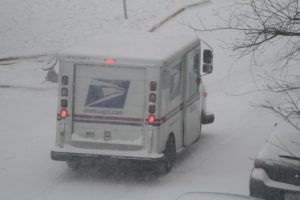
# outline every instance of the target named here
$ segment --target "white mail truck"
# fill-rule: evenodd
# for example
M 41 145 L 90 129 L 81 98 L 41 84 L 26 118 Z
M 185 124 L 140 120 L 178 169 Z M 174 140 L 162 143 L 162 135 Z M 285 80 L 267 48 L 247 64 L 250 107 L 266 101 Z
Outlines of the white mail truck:
M 214 122 L 214 115 L 207 112 L 206 107 L 206 92 L 203 84 L 202 75 L 212 73 L 213 57 L 212 49 L 206 44 L 193 36 L 164 36 L 152 33 L 123 33 L 121 34 L 104 34 L 69 48 L 65 50 L 58 55 L 60 66 L 56 142 L 51 154 L 52 160 L 67 161 L 70 167 L 78 166 L 81 162 L 90 161 L 131 160 L 148 162 L 160 171 L 166 173 L 170 171 L 176 158 L 176 154 L 197 141 L 200 136 L 202 124 L 208 124 Z

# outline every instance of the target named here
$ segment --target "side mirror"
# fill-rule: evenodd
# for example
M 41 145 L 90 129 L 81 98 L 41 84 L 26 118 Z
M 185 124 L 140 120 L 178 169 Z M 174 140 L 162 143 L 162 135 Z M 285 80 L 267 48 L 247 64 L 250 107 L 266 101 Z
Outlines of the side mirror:
M 203 64 L 203 73 L 209 74 L 212 73 L 213 69 L 213 66 L 210 64 Z
M 211 50 L 205 49 L 203 52 L 203 70 L 202 68 L 203 73 L 208 74 L 212 73 L 213 69 L 213 54 Z
M 211 64 L 213 60 L 213 55 L 211 50 L 207 50 L 207 49 L 203 51 L 203 62 L 206 64 Z

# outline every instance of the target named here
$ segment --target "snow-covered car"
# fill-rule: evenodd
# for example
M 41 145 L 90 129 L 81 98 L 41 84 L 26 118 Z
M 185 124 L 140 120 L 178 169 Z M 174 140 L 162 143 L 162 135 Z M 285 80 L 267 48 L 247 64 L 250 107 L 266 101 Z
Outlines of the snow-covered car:
M 259 153 L 255 160 L 250 179 L 250 194 L 251 196 L 263 198 L 267 200 L 300 200 L 300 132 L 287 124 L 279 124 L 273 133 Z
M 186 193 L 182 195 L 178 198 L 175 200 L 260 200 L 254 197 L 249 197 L 240 195 L 232 194 L 214 193 L 195 192 L 194 192 L 190 193 Z

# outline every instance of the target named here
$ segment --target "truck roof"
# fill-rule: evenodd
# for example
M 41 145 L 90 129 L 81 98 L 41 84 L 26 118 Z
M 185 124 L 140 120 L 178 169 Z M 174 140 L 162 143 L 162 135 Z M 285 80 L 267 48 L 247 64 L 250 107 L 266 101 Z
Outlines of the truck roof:
M 122 33 L 103 33 L 96 37 L 92 38 L 66 49 L 59 54 L 59 58 L 63 60 L 68 59 L 68 60 L 73 59 L 84 59 L 85 61 L 92 60 L 115 59 L 121 61 L 138 63 L 142 62 L 152 64 L 164 64 L 169 61 L 174 57 L 181 56 L 191 49 L 200 44 L 199 39 L 194 36 L 182 36 L 184 35 L 176 36 L 172 35 L 168 36 L 145 32 L 124 32 Z

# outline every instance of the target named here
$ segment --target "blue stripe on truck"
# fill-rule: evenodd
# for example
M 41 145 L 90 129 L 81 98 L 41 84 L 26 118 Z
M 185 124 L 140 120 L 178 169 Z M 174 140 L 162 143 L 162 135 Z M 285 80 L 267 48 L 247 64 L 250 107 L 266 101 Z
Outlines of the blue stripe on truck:
M 110 121 L 100 120 L 102 121 L 98 120 L 94 120 L 78 119 L 74 119 L 74 122 L 85 123 L 103 124 L 107 124 L 120 125 L 137 126 L 143 126 L 143 123 L 137 122 L 139 123 L 132 122 L 116 121 Z
M 143 126 L 146 122 L 147 124 L 147 119 L 139 118 L 118 117 L 110 116 L 101 116 L 81 115 L 76 115 L 75 113 L 74 118 L 74 122 L 83 123 L 105 124 L 121 125 L 136 126 Z M 179 112 L 185 107 L 188 107 L 199 100 L 200 96 L 198 95 L 194 95 L 189 98 L 189 99 L 186 104 L 186 106 L 182 103 L 178 106 L 176 107 L 160 119 L 156 119 L 155 124 L 154 122 L 153 126 L 160 126 L 166 122 L 171 118 L 177 114 Z

